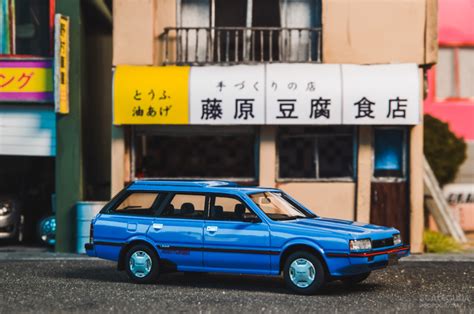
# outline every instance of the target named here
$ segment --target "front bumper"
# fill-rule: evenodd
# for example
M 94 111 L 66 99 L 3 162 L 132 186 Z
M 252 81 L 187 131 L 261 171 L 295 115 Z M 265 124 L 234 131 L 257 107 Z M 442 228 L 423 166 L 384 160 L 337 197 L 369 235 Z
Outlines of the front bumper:
M 0 239 L 8 239 L 14 237 L 16 233 L 19 226 L 19 217 L 17 216 L 12 213 L 9 214 L 4 216 L 0 216 Z
M 332 276 L 350 276 L 368 272 L 386 267 L 397 263 L 400 258 L 410 255 L 410 247 L 406 244 L 401 246 L 386 249 L 357 253 L 326 253 L 326 257 L 329 269 Z
M 91 257 L 95 257 L 96 256 L 95 252 L 95 248 L 93 243 L 86 243 L 85 246 L 85 250 L 87 255 Z

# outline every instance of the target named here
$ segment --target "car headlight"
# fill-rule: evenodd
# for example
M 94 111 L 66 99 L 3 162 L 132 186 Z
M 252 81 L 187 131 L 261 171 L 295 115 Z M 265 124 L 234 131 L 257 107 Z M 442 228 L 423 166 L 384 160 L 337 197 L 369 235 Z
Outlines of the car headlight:
M 371 250 L 372 247 L 370 239 L 361 239 L 359 240 L 350 240 L 349 243 L 350 251 L 356 251 L 367 250 Z
M 10 214 L 12 211 L 12 209 L 9 203 L 3 202 L 4 203 L 0 203 L 0 216 L 4 216 Z
M 394 245 L 398 245 L 402 243 L 401 235 L 400 234 L 397 234 L 393 235 L 393 241 Z

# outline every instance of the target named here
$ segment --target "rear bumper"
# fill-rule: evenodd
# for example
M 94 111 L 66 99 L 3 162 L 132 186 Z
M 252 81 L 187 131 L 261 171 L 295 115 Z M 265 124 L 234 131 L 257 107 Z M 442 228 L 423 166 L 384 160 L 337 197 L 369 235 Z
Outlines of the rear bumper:
M 410 255 L 410 247 L 407 245 L 403 245 L 398 247 L 375 251 L 359 253 L 325 253 L 329 269 L 332 276 L 350 276 L 368 272 L 386 267 L 397 263 L 400 258 Z

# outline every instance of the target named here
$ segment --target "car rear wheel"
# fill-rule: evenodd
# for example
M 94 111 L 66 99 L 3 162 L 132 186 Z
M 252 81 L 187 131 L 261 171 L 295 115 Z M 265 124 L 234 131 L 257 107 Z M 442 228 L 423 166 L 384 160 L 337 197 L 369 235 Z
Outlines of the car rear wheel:
M 365 273 L 348 277 L 342 279 L 342 282 L 346 285 L 353 285 L 361 282 L 368 278 L 370 274 L 370 272 L 366 273 Z
M 130 248 L 127 252 L 125 258 L 125 266 L 127 274 L 131 280 L 137 283 L 150 283 L 155 282 L 158 278 L 160 270 L 158 256 L 152 249 L 147 246 L 142 244 L 138 244 Z
M 287 286 L 291 290 L 300 294 L 310 295 L 315 293 L 324 286 L 326 281 L 325 278 L 326 277 L 325 270 L 319 258 L 309 252 L 299 251 L 290 255 L 286 260 L 284 267 L 284 279 Z

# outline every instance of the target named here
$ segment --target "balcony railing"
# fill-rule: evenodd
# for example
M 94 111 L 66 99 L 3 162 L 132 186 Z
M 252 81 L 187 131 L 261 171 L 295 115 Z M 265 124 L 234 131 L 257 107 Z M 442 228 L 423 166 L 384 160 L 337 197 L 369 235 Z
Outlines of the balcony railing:
M 162 41 L 164 64 L 192 65 L 213 64 L 239 64 L 269 62 L 321 63 L 321 45 L 322 35 L 321 28 L 291 28 L 269 27 L 185 27 L 173 28 L 166 28 L 160 39 Z

